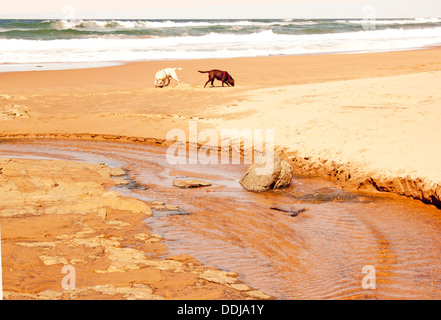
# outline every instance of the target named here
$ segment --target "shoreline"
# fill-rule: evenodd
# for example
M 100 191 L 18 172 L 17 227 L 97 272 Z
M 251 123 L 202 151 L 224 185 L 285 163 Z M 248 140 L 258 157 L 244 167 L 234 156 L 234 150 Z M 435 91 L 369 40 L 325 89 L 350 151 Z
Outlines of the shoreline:
M 66 70 L 89 69 L 103 68 L 126 65 L 134 63 L 143 63 L 177 61 L 212 60 L 222 60 L 227 58 L 170 58 L 166 59 L 144 60 L 97 61 L 91 62 L 82 61 L 74 62 L 49 62 L 11 63 L 6 63 L 0 64 L 0 73 L 30 72 L 35 71 L 47 71 Z M 367 51 L 349 51 L 305 53 L 293 54 L 286 54 L 258 56 L 244 56 L 230 57 L 226 59 L 272 58 L 279 57 L 315 56 L 324 55 L 348 55 L 382 53 L 389 53 L 409 51 L 414 51 L 436 49 L 441 48 L 441 44 L 437 45 L 421 47 L 413 47 L 401 49 L 390 49 Z M 3 71 L 1 70 L 6 68 L 11 67 L 16 69 Z M 75 65 L 79 65 L 76 68 Z
M 0 64 L 0 73 L 22 72 L 37 71 L 72 70 L 81 69 L 98 68 L 102 68 L 112 66 L 116 66 L 126 64 L 123 62 L 121 63 L 109 61 L 100 61 L 96 62 L 55 62 L 33 63 L 8 63 Z
M 119 80 L 122 87 L 133 89 L 152 88 L 154 76 L 157 70 L 175 65 L 185 68 L 179 74 L 181 80 L 192 87 L 204 85 L 204 81 L 195 82 L 195 65 L 199 65 L 201 69 L 206 69 L 214 66 L 219 68 L 232 69 L 239 69 L 241 81 L 240 85 L 246 87 L 243 89 L 283 86 L 293 84 L 317 83 L 343 80 L 400 75 L 439 70 L 438 66 L 432 66 L 439 63 L 438 55 L 441 50 L 440 46 L 421 49 L 366 53 L 293 55 L 235 58 L 216 58 L 198 59 L 137 61 L 127 62 L 112 66 L 93 68 L 50 70 L 39 70 L 15 72 L 0 72 L 0 94 L 23 94 L 48 92 L 47 88 L 56 86 L 63 91 L 88 91 L 87 86 L 93 85 L 93 91 L 102 90 L 116 90 Z M 256 66 L 262 67 L 265 71 L 269 68 L 275 68 L 269 78 L 263 77 L 257 82 L 255 78 L 256 70 L 243 71 L 243 63 L 249 63 L 252 68 Z M 87 79 L 88 83 L 78 83 L 80 77 Z M 110 77 L 116 81 L 112 83 L 104 83 Z M 192 76 L 188 72 L 189 67 L 194 68 Z M 118 74 L 124 75 L 122 79 L 116 78 Z M 131 73 L 133 78 L 128 78 L 126 73 Z M 48 82 L 39 83 L 40 78 Z M 273 82 L 277 75 L 279 82 Z M 287 74 L 292 74 L 288 82 Z M 73 81 L 67 81 L 67 77 L 71 77 Z

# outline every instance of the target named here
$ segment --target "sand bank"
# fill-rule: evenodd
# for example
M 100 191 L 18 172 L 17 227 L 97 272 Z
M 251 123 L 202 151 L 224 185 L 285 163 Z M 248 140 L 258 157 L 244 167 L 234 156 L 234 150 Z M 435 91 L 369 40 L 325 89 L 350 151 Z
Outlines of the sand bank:
M 188 129 L 189 120 L 197 120 L 199 130 L 206 128 L 255 128 L 275 130 L 276 145 L 290 157 L 297 173 L 328 176 L 345 186 L 390 191 L 439 205 L 441 177 L 437 164 L 440 154 L 436 145 L 436 137 L 440 136 L 438 107 L 440 99 L 439 80 L 441 73 L 441 48 L 421 50 L 383 53 L 199 60 L 140 62 L 107 68 L 9 73 L 0 74 L 0 137 L 58 137 L 123 140 L 162 144 L 168 131 L 175 128 Z M 207 75 L 196 72 L 213 68 L 228 70 L 236 80 L 237 86 L 226 88 L 203 88 Z M 172 82 L 171 86 L 160 89 L 153 87 L 154 75 L 158 69 L 169 66 L 184 67 L 178 74 L 183 83 L 178 86 Z

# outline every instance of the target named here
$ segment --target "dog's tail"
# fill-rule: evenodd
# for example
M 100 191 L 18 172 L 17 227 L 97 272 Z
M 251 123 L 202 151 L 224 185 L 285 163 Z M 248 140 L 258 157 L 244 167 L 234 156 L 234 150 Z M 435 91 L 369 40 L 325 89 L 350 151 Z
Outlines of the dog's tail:
M 173 68 L 178 71 L 183 70 L 183 68 Z
M 211 71 L 202 71 L 198 70 L 199 73 L 209 73 Z

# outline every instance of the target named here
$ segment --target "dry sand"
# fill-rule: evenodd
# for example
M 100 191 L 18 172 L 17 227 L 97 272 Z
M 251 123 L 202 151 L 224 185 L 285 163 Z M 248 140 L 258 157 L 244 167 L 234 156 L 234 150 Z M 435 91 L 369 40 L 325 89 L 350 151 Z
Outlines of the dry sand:
M 281 152 L 291 160 L 296 173 L 331 177 L 345 187 L 389 191 L 419 199 L 439 206 L 441 197 L 441 174 L 438 163 L 441 154 L 435 142 L 441 134 L 439 122 L 441 63 L 441 48 L 385 53 L 173 61 L 139 62 L 109 68 L 54 71 L 22 72 L 0 74 L 0 138 L 33 137 L 104 139 L 150 143 L 163 143 L 168 131 L 175 128 L 188 129 L 189 120 L 197 120 L 199 130 L 206 128 L 223 129 L 228 128 L 275 129 L 275 142 Z M 38 185 L 45 167 L 21 178 L 34 180 L 23 184 L 24 191 L 17 192 L 17 210 L 3 209 L 1 217 L 5 247 L 2 261 L 18 261 L 4 270 L 6 298 L 15 298 L 15 292 L 25 292 L 33 298 L 42 298 L 48 294 L 56 298 L 66 298 L 66 293 L 59 293 L 59 279 L 47 286 L 24 281 L 27 263 L 33 266 L 37 275 L 47 269 L 45 261 L 60 275 L 60 257 L 71 249 L 68 244 L 87 235 L 97 242 L 93 258 L 80 255 L 73 263 L 97 263 L 93 270 L 101 270 L 104 278 L 112 263 L 111 249 L 106 251 L 99 242 L 105 238 L 119 253 L 127 242 L 134 241 L 139 221 L 125 221 L 127 215 L 114 214 L 115 224 L 110 227 L 108 220 L 100 218 L 104 212 L 96 206 L 94 217 L 79 215 L 80 208 L 72 204 L 63 206 L 76 220 L 73 231 L 65 232 L 66 222 L 63 215 L 51 215 L 55 228 L 41 225 L 47 214 L 34 203 L 29 203 L 20 194 Z M 95 287 L 104 283 L 113 285 L 110 297 L 130 298 L 129 289 L 145 286 L 150 298 L 226 298 L 243 298 L 245 294 L 224 285 L 208 291 L 197 291 L 206 284 L 200 275 L 205 269 L 189 258 L 198 269 L 195 274 L 182 258 L 171 259 L 193 277 L 189 284 L 185 281 L 176 287 L 166 280 L 160 285 L 138 280 L 117 280 L 108 278 L 100 284 L 87 277 L 91 289 L 83 296 L 79 293 L 71 297 L 81 297 L 105 294 Z M 213 68 L 228 70 L 236 80 L 236 87 L 228 87 L 202 88 L 208 75 L 196 72 Z M 178 74 L 183 83 L 178 86 L 174 81 L 168 88 L 153 88 L 155 71 L 165 67 L 184 67 Z M 176 270 L 161 270 L 133 257 L 136 266 L 155 275 L 155 279 L 170 279 L 176 276 Z M 15 236 L 22 226 L 35 219 L 35 227 L 29 231 L 32 235 Z M 12 166 L 41 166 L 40 162 L 26 163 L 19 161 Z M 98 195 L 107 191 L 96 189 L 96 182 L 89 181 Z M 156 250 L 143 243 L 139 250 Z M 12 177 L 3 172 L 2 176 L 8 184 Z M 15 189 L 11 188 L 3 191 L 4 198 Z M 100 222 L 91 228 L 89 218 Z M 12 253 L 19 249 L 26 251 L 19 256 Z M 106 259 L 106 264 L 95 257 L 101 255 Z M 32 262 L 20 260 L 27 256 L 32 257 Z M 46 247 L 34 241 L 48 242 Z M 162 272 L 170 272 L 167 276 L 161 277 Z M 153 237 L 147 233 L 144 240 Z M 75 170 L 76 166 L 65 164 Z M 34 244 L 26 245 L 32 239 Z

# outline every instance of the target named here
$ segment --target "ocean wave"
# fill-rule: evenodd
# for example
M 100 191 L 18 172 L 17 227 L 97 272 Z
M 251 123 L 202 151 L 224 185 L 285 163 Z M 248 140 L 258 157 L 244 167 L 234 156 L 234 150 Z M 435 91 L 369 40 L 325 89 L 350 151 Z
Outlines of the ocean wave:
M 284 35 L 317 35 L 351 33 L 363 30 L 365 20 L 359 19 L 277 19 L 207 20 L 138 20 L 109 19 L 105 20 L 0 20 L 0 38 L 7 39 L 51 40 L 113 37 L 118 38 L 131 37 L 135 38 L 142 37 L 183 37 L 196 36 L 200 37 L 208 35 L 218 34 L 226 36 L 230 34 L 252 36 L 259 33 L 271 31 L 275 34 Z M 413 29 L 441 27 L 441 19 L 437 18 L 426 19 L 386 19 L 369 21 L 369 26 L 377 30 L 398 29 Z
M 393 29 L 350 32 L 345 33 L 288 35 L 274 33 L 272 29 L 250 34 L 221 34 L 212 32 L 202 36 L 146 37 L 127 37 L 111 35 L 96 38 L 62 39 L 44 41 L 17 39 L 0 39 L 0 63 L 28 63 L 61 62 L 122 61 L 178 59 L 190 59 L 284 55 L 327 53 L 389 51 L 425 47 L 441 43 L 441 27 L 436 28 L 414 29 L 409 30 Z
M 197 27 L 224 26 L 246 26 L 261 25 L 264 23 L 255 22 L 246 20 L 236 21 L 215 21 L 211 22 L 205 21 L 173 21 L 169 20 L 163 21 L 137 20 L 72 20 L 58 20 L 56 21 L 51 21 L 51 26 L 55 29 L 65 29 L 84 28 L 88 29 L 107 28 L 116 29 L 114 28 L 137 29 L 162 28 L 174 28 Z
M 161 21 L 149 20 L 66 20 L 44 21 L 44 23 L 50 23 L 51 27 L 55 29 L 101 29 L 105 28 L 112 29 L 116 29 L 120 28 L 127 29 L 173 28 L 205 27 L 224 26 L 228 27 L 235 26 L 240 26 L 244 27 L 249 26 L 263 26 L 270 27 L 275 25 L 288 26 L 307 26 L 325 24 L 329 25 L 336 24 L 341 24 L 360 25 L 366 21 L 364 19 L 330 20 L 310 20 L 288 19 L 280 20 L 239 20 L 233 21 L 227 20 L 179 21 L 165 20 Z M 371 21 L 377 25 L 392 25 L 435 24 L 441 24 L 441 18 L 417 18 L 413 19 L 374 19 Z
M 316 21 L 306 20 L 299 21 L 291 19 L 286 20 L 275 20 L 265 21 L 261 20 L 257 21 L 251 20 L 246 20 L 230 21 L 226 20 L 200 21 L 175 21 L 167 20 L 163 21 L 143 20 L 71 20 L 73 21 L 64 20 L 49 21 L 52 28 L 57 29 L 116 29 L 120 28 L 125 29 L 138 29 L 175 28 L 206 27 L 214 27 L 219 26 L 232 27 L 236 26 L 241 27 L 255 26 L 256 27 L 270 27 L 275 25 L 290 26 L 307 26 L 320 24 Z

